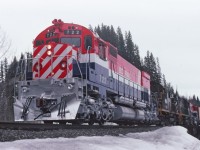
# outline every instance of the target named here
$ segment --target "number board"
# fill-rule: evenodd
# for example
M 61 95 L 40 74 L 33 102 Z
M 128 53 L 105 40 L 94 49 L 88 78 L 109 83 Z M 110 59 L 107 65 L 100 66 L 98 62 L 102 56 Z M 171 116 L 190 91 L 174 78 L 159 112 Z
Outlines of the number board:
M 54 36 L 56 35 L 52 32 L 48 32 L 46 35 L 46 38 L 49 38 Z
M 81 35 L 81 30 L 64 30 L 64 34 L 67 35 Z

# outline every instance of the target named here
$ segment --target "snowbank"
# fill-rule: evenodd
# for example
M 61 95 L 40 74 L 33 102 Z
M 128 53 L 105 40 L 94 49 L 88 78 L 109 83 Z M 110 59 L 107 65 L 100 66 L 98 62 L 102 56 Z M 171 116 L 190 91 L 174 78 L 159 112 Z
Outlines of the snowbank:
M 164 127 L 155 131 L 150 132 L 138 133 L 130 133 L 126 135 L 120 135 L 119 137 L 109 136 L 105 136 L 101 137 L 97 136 L 91 137 L 87 137 L 83 136 L 75 138 L 71 138 L 45 139 L 23 140 L 16 141 L 12 142 L 0 142 L 0 150 L 41 150 L 39 149 L 46 150 L 113 150 L 169 150 L 200 150 L 200 141 L 187 133 L 187 129 L 179 126 L 174 127 Z

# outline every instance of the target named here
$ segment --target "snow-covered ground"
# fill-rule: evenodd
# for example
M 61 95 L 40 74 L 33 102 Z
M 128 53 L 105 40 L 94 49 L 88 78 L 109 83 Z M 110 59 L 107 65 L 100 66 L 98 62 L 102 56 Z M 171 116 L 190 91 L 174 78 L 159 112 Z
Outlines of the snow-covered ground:
M 68 138 L 46 139 L 22 140 L 11 142 L 0 142 L 0 150 L 200 150 L 200 141 L 187 133 L 187 129 L 179 126 L 173 127 L 164 127 L 155 131 L 151 132 L 135 133 L 130 133 L 126 135 L 120 135 L 119 137 L 111 136 L 107 136 L 99 137 L 101 136 L 87 137 L 83 136 L 75 138 Z

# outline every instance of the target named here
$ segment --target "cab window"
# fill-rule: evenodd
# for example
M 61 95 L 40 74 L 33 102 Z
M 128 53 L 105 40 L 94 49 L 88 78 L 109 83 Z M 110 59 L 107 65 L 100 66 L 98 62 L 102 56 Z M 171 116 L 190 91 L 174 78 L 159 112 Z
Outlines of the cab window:
M 46 40 L 46 44 L 50 43 L 51 42 L 59 43 L 59 39 L 58 38 L 54 38 L 52 39 Z
M 76 47 L 80 47 L 81 43 L 81 41 L 79 37 L 64 37 L 60 39 L 61 41 L 61 43 L 66 44 L 71 44 L 71 45 Z
M 99 57 L 104 60 L 106 60 L 106 49 L 105 45 L 101 42 L 100 41 L 98 45 L 99 53 Z
M 85 36 L 84 41 L 84 45 L 86 50 L 90 49 L 92 46 L 92 37 L 90 36 Z
M 115 57 L 116 59 L 117 57 L 117 50 L 112 46 L 110 46 L 110 50 L 109 51 L 111 56 Z
M 35 46 L 39 46 L 44 44 L 44 41 L 42 40 L 36 40 L 35 42 Z

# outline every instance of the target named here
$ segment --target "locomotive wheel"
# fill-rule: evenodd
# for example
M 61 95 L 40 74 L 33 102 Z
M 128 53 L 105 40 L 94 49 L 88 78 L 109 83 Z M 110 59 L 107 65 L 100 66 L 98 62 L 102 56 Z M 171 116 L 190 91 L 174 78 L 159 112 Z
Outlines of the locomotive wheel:
M 43 120 L 44 124 L 53 124 L 53 121 L 49 121 L 45 120 L 44 122 Z
M 94 125 L 95 121 L 95 115 L 93 115 L 91 114 L 89 118 L 90 118 L 88 124 L 90 125 Z
M 74 121 L 73 120 L 72 125 L 81 125 L 83 123 L 80 121 Z
M 124 124 L 122 123 L 118 123 L 119 126 L 124 126 Z
M 59 124 L 64 125 L 66 125 L 66 122 L 64 121 L 60 121 Z
M 98 122 L 99 126 L 103 126 L 104 125 L 104 121 L 102 119 Z
M 88 125 L 92 126 L 93 124 L 94 126 L 94 120 L 90 120 L 88 123 Z

